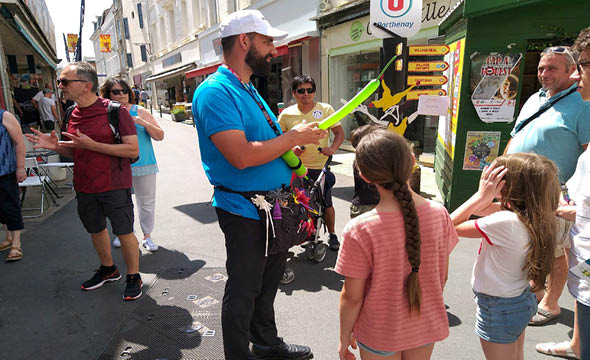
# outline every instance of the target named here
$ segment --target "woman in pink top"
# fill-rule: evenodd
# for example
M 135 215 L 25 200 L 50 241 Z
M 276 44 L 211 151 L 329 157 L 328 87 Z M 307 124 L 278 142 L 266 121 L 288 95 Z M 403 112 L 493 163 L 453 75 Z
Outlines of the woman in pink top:
M 438 204 L 424 199 L 412 191 L 407 184 L 415 160 L 407 143 L 401 136 L 383 129 L 378 129 L 366 135 L 359 144 L 356 151 L 356 163 L 364 180 L 375 185 L 380 195 L 380 200 L 376 208 L 350 221 L 345 228 L 342 244 L 335 271 L 345 276 L 340 302 L 340 340 L 339 351 L 340 359 L 355 359 L 348 347 L 360 348 L 361 359 L 429 359 L 435 342 L 445 339 L 448 335 L 448 320 L 442 295 L 448 272 L 448 257 L 458 240 L 456 233 L 446 209 Z

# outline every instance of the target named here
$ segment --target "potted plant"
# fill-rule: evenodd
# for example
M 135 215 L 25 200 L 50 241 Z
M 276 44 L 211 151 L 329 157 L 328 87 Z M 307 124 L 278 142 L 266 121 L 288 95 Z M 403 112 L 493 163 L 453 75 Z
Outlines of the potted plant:
M 171 110 L 170 112 L 172 116 L 173 121 L 180 122 L 188 119 L 184 105 L 175 105 Z

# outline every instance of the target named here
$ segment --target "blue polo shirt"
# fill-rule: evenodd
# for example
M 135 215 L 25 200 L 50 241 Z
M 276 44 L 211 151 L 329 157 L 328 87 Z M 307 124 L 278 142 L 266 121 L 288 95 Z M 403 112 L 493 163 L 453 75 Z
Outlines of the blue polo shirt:
M 230 164 L 210 140 L 211 136 L 219 132 L 230 130 L 239 130 L 244 132 L 248 141 L 264 141 L 269 140 L 277 136 L 268 123 L 254 97 L 263 105 L 277 127 L 281 131 L 275 116 L 250 82 L 247 86 L 251 91 L 247 91 L 238 78 L 225 67 L 221 66 L 199 86 L 194 95 L 192 106 L 194 121 L 197 130 L 202 163 L 206 174 L 212 185 L 220 185 L 236 191 L 263 191 L 276 189 L 290 182 L 292 172 L 280 157 L 268 163 L 240 170 Z M 256 220 L 260 218 L 254 205 L 240 194 L 230 193 L 214 189 L 213 205 L 229 212 Z
M 508 153 L 525 152 L 531 152 L 546 156 L 555 162 L 559 170 L 560 182 L 565 183 L 574 173 L 578 158 L 583 152 L 582 145 L 590 143 L 590 101 L 584 101 L 578 91 L 574 92 L 559 101 L 527 125 L 515 135 L 514 128 L 511 133 L 512 139 Z M 538 111 L 540 107 L 548 101 L 546 90 L 542 89 L 527 100 L 522 109 L 516 122 L 515 127 Z M 577 85 L 575 84 L 569 88 L 555 95 L 554 98 L 558 97 Z

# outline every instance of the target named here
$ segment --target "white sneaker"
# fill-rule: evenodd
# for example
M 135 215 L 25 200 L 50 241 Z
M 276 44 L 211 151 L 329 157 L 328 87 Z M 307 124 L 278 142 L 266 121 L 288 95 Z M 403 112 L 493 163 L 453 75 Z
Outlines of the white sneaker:
M 118 248 L 122 247 L 121 246 L 120 239 L 117 237 L 116 236 L 112 243 L 113 247 Z
M 142 241 L 142 246 L 146 249 L 151 252 L 154 252 L 158 250 L 158 246 L 154 243 L 151 237 L 148 237 Z

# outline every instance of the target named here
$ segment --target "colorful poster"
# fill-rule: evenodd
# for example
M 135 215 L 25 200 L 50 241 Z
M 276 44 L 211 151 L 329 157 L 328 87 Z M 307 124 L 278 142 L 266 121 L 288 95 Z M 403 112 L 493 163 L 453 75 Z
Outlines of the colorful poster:
M 451 159 L 454 159 L 454 148 L 456 140 L 456 132 L 459 109 L 459 97 L 461 90 L 461 82 L 464 57 L 465 39 L 463 38 L 449 45 L 449 53 L 445 56 L 444 61 L 449 64 L 449 68 L 446 73 L 448 81 L 442 88 L 449 95 L 449 107 L 447 115 L 439 117 L 438 136 L 438 140 L 445 148 Z
M 78 34 L 67 34 L 67 40 L 68 52 L 73 53 L 74 53 L 77 46 L 78 38 Z
M 489 54 L 480 54 L 473 57 L 471 64 L 471 82 L 472 102 L 480 119 L 485 123 L 502 122 L 508 123 L 514 120 L 515 107 L 519 81 L 522 53 L 513 54 L 491 53 Z
M 103 52 L 110 53 L 111 51 L 111 38 L 110 34 L 99 34 L 100 42 L 100 51 Z
M 492 161 L 498 157 L 501 134 L 501 132 L 477 131 L 468 131 L 466 138 L 465 152 L 463 164 L 463 170 L 482 170 L 485 166 L 490 165 Z

